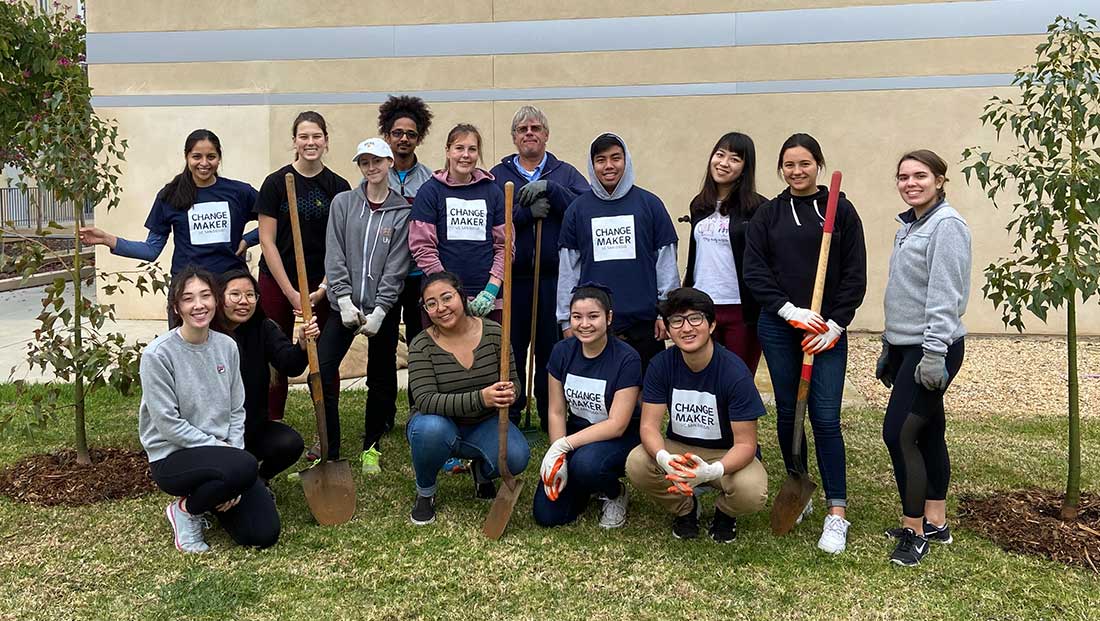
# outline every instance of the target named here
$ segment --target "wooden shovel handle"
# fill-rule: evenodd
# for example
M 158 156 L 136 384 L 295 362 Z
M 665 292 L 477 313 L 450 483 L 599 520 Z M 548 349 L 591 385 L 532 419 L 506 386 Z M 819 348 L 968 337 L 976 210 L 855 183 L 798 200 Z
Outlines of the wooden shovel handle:
M 532 308 L 529 334 L 528 353 L 525 369 L 526 383 L 525 397 L 528 411 L 532 408 L 534 376 L 535 372 L 534 364 L 538 311 L 540 287 L 540 272 L 543 220 L 539 218 L 536 222 L 535 241 L 535 250 L 534 279 L 532 299 Z
M 513 238 L 512 217 L 514 182 L 506 182 L 504 189 L 505 198 L 504 257 L 504 275 L 501 291 L 503 306 L 501 326 L 500 367 L 500 382 L 509 382 L 511 348 L 510 337 L 511 315 L 512 248 Z M 509 427 L 509 407 L 498 408 L 498 469 L 505 483 L 511 486 L 513 477 L 507 465 L 507 438 Z

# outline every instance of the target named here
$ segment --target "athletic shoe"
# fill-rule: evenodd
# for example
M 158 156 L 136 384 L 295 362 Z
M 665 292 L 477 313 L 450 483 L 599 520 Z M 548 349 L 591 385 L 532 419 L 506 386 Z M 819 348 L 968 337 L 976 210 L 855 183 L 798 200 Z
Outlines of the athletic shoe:
M 949 526 L 946 522 L 942 527 L 937 527 L 926 520 L 923 520 L 923 535 L 928 541 L 943 544 L 949 544 L 953 542 L 953 538 Z M 901 526 L 887 529 L 883 532 L 888 538 L 900 539 L 905 528 Z
M 813 508 L 812 497 L 807 503 L 802 511 L 796 520 L 796 524 L 800 524 L 804 519 L 812 514 Z
M 424 496 L 417 494 L 413 509 L 410 514 L 410 520 L 415 525 L 426 525 L 435 521 L 436 514 L 435 505 L 435 496 Z
M 616 498 L 612 499 L 602 497 L 603 503 L 599 525 L 604 528 L 609 529 L 622 527 L 626 523 L 628 500 L 628 493 L 627 488 L 624 484 L 620 482 L 620 493 Z
M 166 516 L 173 530 L 175 547 L 179 550 L 186 553 L 203 553 L 209 551 L 209 547 L 204 540 L 203 535 L 204 519 L 200 516 L 196 516 L 186 512 L 182 507 L 182 499 L 175 499 L 166 508 Z
M 928 540 L 924 537 L 915 533 L 911 528 L 904 528 L 896 546 L 890 557 L 890 561 L 901 566 L 916 566 L 928 552 L 929 548 Z
M 716 507 L 714 516 L 709 531 L 711 538 L 718 543 L 729 543 L 735 541 L 737 534 L 737 521 L 735 517 L 729 516 Z
M 846 547 L 846 537 L 850 522 L 839 516 L 832 514 L 827 514 L 824 521 L 822 534 L 818 542 L 817 547 L 823 551 L 832 554 L 838 554 L 844 551 Z
M 448 474 L 458 474 L 469 471 L 470 467 L 462 460 L 456 457 L 452 457 L 446 461 L 442 468 L 442 471 Z
M 370 475 L 382 473 L 379 463 L 381 452 L 373 445 L 361 453 L 361 470 L 364 475 Z
M 496 498 L 497 490 L 493 480 L 483 481 L 484 482 L 475 483 L 475 498 L 482 500 L 493 500 Z
M 675 538 L 683 540 L 697 538 L 699 529 L 699 512 L 700 510 L 698 500 L 693 497 L 693 506 L 691 511 L 684 515 L 675 517 L 672 524 L 672 532 Z

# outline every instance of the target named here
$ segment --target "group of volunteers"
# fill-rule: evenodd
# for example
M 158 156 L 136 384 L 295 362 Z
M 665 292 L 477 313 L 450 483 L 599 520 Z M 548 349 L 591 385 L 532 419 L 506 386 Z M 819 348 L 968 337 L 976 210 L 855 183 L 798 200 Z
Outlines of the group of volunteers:
M 140 434 L 156 484 L 175 498 L 166 509 L 180 551 L 204 552 L 203 515 L 211 512 L 237 543 L 263 548 L 277 542 L 280 522 L 269 481 L 307 453 L 301 434 L 282 422 L 288 377 L 306 369 L 305 341 L 316 338 L 332 459 L 340 457 L 339 365 L 357 334 L 368 336 L 367 394 L 361 468 L 366 475 L 380 471 L 381 441 L 394 425 L 397 397 L 396 354 L 402 322 L 408 348 L 410 417 L 405 428 L 417 489 L 409 519 L 418 526 L 436 520 L 439 474 L 467 461 L 477 499 L 493 499 L 498 471 L 498 408 L 511 408 L 506 455 L 508 470 L 522 473 L 530 459 L 530 445 L 518 426 L 527 381 L 532 381 L 538 415 L 551 444 L 540 463 L 532 513 L 536 524 L 547 527 L 575 522 L 595 498 L 603 528 L 618 528 L 626 522 L 630 486 L 672 516 L 672 534 L 681 540 L 699 536 L 701 493 L 716 492 L 708 533 L 717 543 L 735 540 L 738 518 L 764 509 L 769 487 L 757 437 L 765 408 L 753 379 L 763 354 L 775 394 L 776 436 L 788 471 L 805 471 L 792 452 L 796 397 L 805 352 L 814 356 L 808 407 L 826 510 L 818 548 L 833 554 L 845 550 L 848 529 L 845 445 L 840 417 L 847 362 L 847 333 L 866 292 L 866 256 L 862 221 L 850 199 L 840 194 L 819 312 L 810 309 L 829 190 L 817 183 L 826 163 L 820 143 L 805 132 L 792 135 L 779 147 L 776 168 L 787 188 L 770 200 L 756 192 L 757 153 L 751 137 L 734 131 L 719 138 L 706 158 L 702 186 L 681 220 L 690 224 L 684 282 L 677 264 L 678 233 L 662 199 L 638 185 L 630 152 L 621 136 L 602 132 L 589 145 L 586 177 L 547 150 L 550 122 L 538 108 L 523 105 L 510 123 L 515 150 L 488 171 L 481 166 L 482 136 L 472 124 L 458 124 L 446 135 L 443 167 L 433 172 L 416 155 L 434 117 L 421 98 L 394 95 L 379 108 L 378 136 L 361 141 L 352 157 L 363 176 L 354 186 L 323 164 L 330 136 L 322 115 L 303 111 L 292 123 L 294 160 L 267 177 L 259 189 L 218 175 L 222 145 L 208 129 L 191 132 L 184 144 L 185 168 L 158 193 L 146 222 L 147 240 L 129 241 L 93 227 L 81 230 L 84 242 L 106 244 L 114 254 L 152 261 L 174 237 L 168 313 L 171 330 L 148 345 L 141 362 Z M 885 332 L 875 374 L 892 391 L 882 427 L 904 513 L 890 559 L 902 565 L 918 564 L 932 542 L 951 543 L 944 504 L 950 481 L 943 396 L 962 364 L 970 273 L 970 236 L 966 222 L 945 198 L 947 164 L 932 151 L 906 152 L 896 166 L 896 185 L 902 201 L 885 294 Z M 292 334 L 301 303 L 284 175 L 294 174 L 312 319 Z M 515 185 L 513 279 L 505 292 L 505 182 Z M 511 351 L 502 343 L 502 292 L 511 296 Z M 257 242 L 262 249 L 258 280 L 248 272 L 243 252 Z M 512 376 L 501 382 L 501 359 L 507 355 Z M 526 377 L 527 348 L 533 348 L 533 378 Z M 259 232 L 244 234 L 246 223 L 255 218 Z

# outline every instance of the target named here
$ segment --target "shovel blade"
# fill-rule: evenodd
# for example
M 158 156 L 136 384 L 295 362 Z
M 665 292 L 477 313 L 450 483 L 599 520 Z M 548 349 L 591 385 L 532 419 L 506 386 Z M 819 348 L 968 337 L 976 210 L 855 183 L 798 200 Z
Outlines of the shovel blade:
M 337 461 L 323 461 L 301 472 L 300 477 L 306 499 L 311 512 L 320 525 L 336 525 L 348 522 L 355 512 L 356 498 L 355 487 L 350 466 L 346 459 Z
M 817 486 L 806 473 L 788 472 L 788 476 L 777 495 L 771 511 L 770 521 L 773 534 L 780 536 L 784 535 L 791 531 L 804 508 L 811 498 Z
M 498 540 L 502 535 L 508 524 L 514 508 L 521 494 L 523 482 L 517 478 L 510 481 L 504 480 L 501 485 L 491 507 L 488 515 L 483 526 L 483 535 L 492 540 Z

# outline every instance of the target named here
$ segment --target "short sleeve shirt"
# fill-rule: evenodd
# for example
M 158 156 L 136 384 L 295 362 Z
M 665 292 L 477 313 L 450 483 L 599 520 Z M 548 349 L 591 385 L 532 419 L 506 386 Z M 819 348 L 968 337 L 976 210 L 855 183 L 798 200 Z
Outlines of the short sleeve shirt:
M 547 371 L 563 385 L 568 412 L 567 424 L 572 428 L 584 428 L 608 419 L 614 396 L 618 390 L 642 385 L 640 354 L 619 338 L 609 338 L 602 352 L 594 358 L 585 357 L 580 341 L 574 336 L 555 344 L 547 365 Z M 640 407 L 635 403 L 632 416 L 632 424 L 636 425 L 640 417 Z

